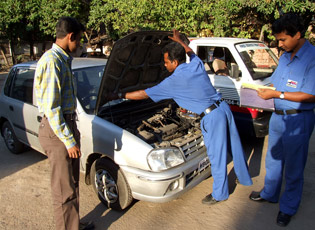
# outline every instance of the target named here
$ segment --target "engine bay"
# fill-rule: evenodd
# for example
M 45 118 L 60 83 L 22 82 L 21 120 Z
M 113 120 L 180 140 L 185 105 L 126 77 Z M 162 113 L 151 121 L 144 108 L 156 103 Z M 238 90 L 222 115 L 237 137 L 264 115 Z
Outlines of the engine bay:
M 152 146 L 157 147 L 174 145 L 173 141 L 176 139 L 180 139 L 186 136 L 194 136 L 194 134 L 200 135 L 200 116 L 177 106 L 177 104 L 172 100 L 168 100 L 157 103 L 155 103 L 150 99 L 142 101 L 132 101 L 128 100 L 101 111 L 101 116 L 122 128 L 137 136 Z

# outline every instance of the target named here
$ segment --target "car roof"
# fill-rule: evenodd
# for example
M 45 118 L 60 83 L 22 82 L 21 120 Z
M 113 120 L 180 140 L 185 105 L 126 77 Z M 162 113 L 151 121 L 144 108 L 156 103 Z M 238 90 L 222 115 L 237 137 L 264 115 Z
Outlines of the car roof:
M 196 37 L 191 37 L 189 38 L 190 42 L 202 43 L 203 42 L 209 42 L 217 44 L 225 44 L 229 43 L 230 44 L 234 44 L 246 42 L 261 42 L 259 41 L 254 39 L 240 38 L 222 37 L 204 37 L 200 38 Z
M 97 66 L 105 65 L 107 63 L 107 59 L 103 58 L 74 58 L 73 62 L 72 63 L 72 69 L 77 69 L 84 68 L 88 67 Z
M 73 70 L 83 68 L 106 65 L 107 61 L 107 59 L 103 58 L 74 58 L 72 62 L 72 68 Z M 13 67 L 23 67 L 34 68 L 35 70 L 37 63 L 37 61 L 30 61 L 32 62 L 27 62 L 18 64 Z

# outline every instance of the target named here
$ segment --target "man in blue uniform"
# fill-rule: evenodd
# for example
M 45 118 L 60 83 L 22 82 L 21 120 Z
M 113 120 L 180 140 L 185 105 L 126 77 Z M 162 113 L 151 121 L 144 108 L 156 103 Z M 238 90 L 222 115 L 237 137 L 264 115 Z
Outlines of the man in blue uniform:
M 258 95 L 265 99 L 275 98 L 275 111 L 272 115 L 269 126 L 269 140 L 266 161 L 266 172 L 264 188 L 261 192 L 254 192 L 250 195 L 250 199 L 256 201 L 267 201 L 275 203 L 279 201 L 283 172 L 286 182 L 285 189 L 280 199 L 280 210 L 277 217 L 277 224 L 281 226 L 286 226 L 290 221 L 291 217 L 296 213 L 299 206 L 302 194 L 303 184 L 303 174 L 307 158 L 309 141 L 311 135 L 314 127 L 315 119 L 314 113 L 315 101 L 315 47 L 308 42 L 304 37 L 305 30 L 301 21 L 297 15 L 289 13 L 280 18 L 273 24 L 272 29 L 275 36 L 279 43 L 279 47 L 286 51 L 280 58 L 278 67 L 272 76 L 271 80 L 276 90 L 259 90 Z
M 127 93 L 123 95 L 126 99 L 139 100 L 149 98 L 156 102 L 165 99 L 173 99 L 180 106 L 202 116 L 201 127 L 209 158 L 211 163 L 212 175 L 214 179 L 213 188 L 213 192 L 205 197 L 202 202 L 210 205 L 228 199 L 229 195 L 227 173 L 227 151 L 231 150 L 234 162 L 234 169 L 240 183 L 244 185 L 251 185 L 252 181 L 249 175 L 248 170 L 238 132 L 236 128 L 232 114 L 229 107 L 225 102 L 221 100 L 221 95 L 217 93 L 215 89 L 212 85 L 204 67 L 203 63 L 187 45 L 180 39 L 179 32 L 174 29 L 174 36 L 169 38 L 175 41 L 166 46 L 163 50 L 165 66 L 167 70 L 174 73 L 154 87 L 142 90 Z M 186 64 L 186 52 L 190 57 L 190 63 Z

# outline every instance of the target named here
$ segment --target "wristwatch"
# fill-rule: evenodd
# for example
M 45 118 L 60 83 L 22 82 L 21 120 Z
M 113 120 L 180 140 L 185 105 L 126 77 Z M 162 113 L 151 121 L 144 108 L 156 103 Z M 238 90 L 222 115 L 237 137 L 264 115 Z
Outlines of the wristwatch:
M 285 92 L 281 92 L 281 93 L 279 97 L 280 99 L 284 99 L 285 98 L 284 93 Z

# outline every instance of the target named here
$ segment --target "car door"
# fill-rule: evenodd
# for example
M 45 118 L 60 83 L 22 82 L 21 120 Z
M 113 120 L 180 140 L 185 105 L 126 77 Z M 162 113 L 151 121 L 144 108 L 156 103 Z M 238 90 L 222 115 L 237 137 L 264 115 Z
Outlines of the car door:
M 34 78 L 35 69 L 27 67 L 16 67 L 15 75 L 12 81 L 9 96 L 12 100 L 9 100 L 9 118 L 14 128 L 16 136 L 21 142 L 25 143 L 35 149 L 41 151 L 41 147 L 38 140 L 38 130 L 40 119 L 39 113 L 35 102 L 33 82 Z

